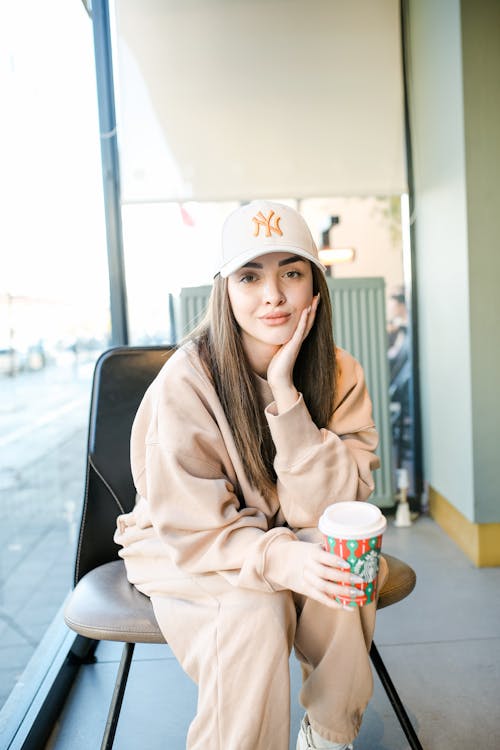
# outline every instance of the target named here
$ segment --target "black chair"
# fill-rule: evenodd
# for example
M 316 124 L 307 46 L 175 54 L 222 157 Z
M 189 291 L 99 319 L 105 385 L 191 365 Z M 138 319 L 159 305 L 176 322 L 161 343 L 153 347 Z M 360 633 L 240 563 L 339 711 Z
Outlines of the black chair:
M 132 510 L 135 500 L 135 491 L 130 470 L 129 451 L 130 432 L 134 416 L 146 389 L 172 352 L 170 347 L 126 347 L 112 349 L 102 354 L 95 367 L 90 413 L 85 493 L 75 567 L 74 588 L 65 607 L 65 622 L 72 630 L 95 643 L 102 640 L 123 642 L 124 646 L 100 750 L 112 747 L 134 649 L 136 643 L 165 643 L 154 616 L 150 600 L 128 582 L 123 561 L 118 556 L 118 548 L 113 539 L 117 515 Z M 384 555 L 389 565 L 389 577 L 380 594 L 378 608 L 389 606 L 406 597 L 414 588 L 416 579 L 414 571 L 403 562 L 389 555 Z M 373 643 L 370 654 L 375 668 L 413 750 L 423 749 L 374 643 Z

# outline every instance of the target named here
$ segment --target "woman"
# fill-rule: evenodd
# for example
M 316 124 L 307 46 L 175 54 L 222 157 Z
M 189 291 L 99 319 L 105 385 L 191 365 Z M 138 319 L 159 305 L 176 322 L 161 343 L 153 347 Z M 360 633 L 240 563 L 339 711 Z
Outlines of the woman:
M 199 687 L 198 712 L 188 731 L 187 748 L 200 750 L 287 750 L 289 743 L 289 654 L 293 645 L 302 666 L 303 682 L 300 699 L 306 710 L 296 748 L 351 748 L 373 687 L 368 652 L 374 627 L 375 605 L 343 610 L 334 598 L 342 583 L 350 583 L 353 597 L 360 593 L 354 585 L 361 580 L 347 572 L 343 561 L 322 549 L 316 528 L 321 511 L 333 501 L 367 499 L 372 490 L 377 438 L 361 367 L 348 353 L 334 347 L 329 294 L 316 247 L 302 217 L 291 208 L 266 201 L 255 201 L 232 212 L 222 230 L 222 251 L 206 320 L 164 366 L 143 399 L 132 429 L 131 452 L 132 469 L 139 500 L 133 512 L 119 517 L 116 535 L 131 583 L 151 598 L 158 623 L 178 660 Z

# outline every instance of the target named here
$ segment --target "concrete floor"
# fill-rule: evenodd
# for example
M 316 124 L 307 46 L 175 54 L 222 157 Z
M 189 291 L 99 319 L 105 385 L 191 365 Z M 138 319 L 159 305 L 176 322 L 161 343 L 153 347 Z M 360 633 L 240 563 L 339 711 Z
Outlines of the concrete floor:
M 375 640 L 388 669 L 410 715 L 425 750 L 500 750 L 500 568 L 477 570 L 431 519 L 422 516 L 409 528 L 395 528 L 391 519 L 384 541 L 384 550 L 405 560 L 416 569 L 418 580 L 416 590 L 405 601 L 379 612 Z M 167 646 L 137 646 L 132 666 L 115 742 L 115 750 L 184 750 L 187 729 L 196 709 L 196 688 L 184 674 Z M 84 750 L 99 747 L 120 654 L 119 644 L 101 643 L 96 653 L 97 663 L 82 668 L 46 750 Z M 356 750 L 406 750 L 409 746 L 376 675 L 374 696 L 365 714 L 361 732 L 355 743 Z M 296 733 L 303 713 L 297 701 L 300 679 L 298 663 L 292 655 L 290 663 L 292 678 L 292 714 L 290 750 L 295 750 Z

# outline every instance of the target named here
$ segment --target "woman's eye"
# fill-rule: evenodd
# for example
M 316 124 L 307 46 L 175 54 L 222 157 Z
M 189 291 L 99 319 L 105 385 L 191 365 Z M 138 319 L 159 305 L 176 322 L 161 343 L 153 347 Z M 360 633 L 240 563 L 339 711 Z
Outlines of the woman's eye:
M 291 271 L 287 271 L 285 275 L 288 278 L 297 278 L 301 276 L 302 275 L 299 271 L 295 270 L 289 270 Z
M 245 283 L 249 283 L 255 280 L 255 275 L 253 274 L 245 274 L 240 278 L 240 282 Z

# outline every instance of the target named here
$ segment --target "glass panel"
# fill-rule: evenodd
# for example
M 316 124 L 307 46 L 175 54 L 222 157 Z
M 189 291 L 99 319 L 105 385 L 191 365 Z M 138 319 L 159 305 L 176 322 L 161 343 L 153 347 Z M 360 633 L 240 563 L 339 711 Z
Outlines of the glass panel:
M 219 249 L 221 225 L 226 216 L 238 203 L 155 203 L 126 204 L 122 209 L 131 337 L 132 344 L 175 343 L 198 321 L 210 287 Z M 412 415 L 410 407 L 411 367 L 403 262 L 401 204 L 401 196 L 382 197 L 316 198 L 298 200 L 282 198 L 277 200 L 299 208 L 309 225 L 319 248 L 328 248 L 336 254 L 342 249 L 350 259 L 333 263 L 327 270 L 328 275 L 336 279 L 382 277 L 385 282 L 389 378 L 390 424 L 387 428 L 392 434 L 392 471 L 403 468 L 408 472 L 410 495 L 414 490 L 414 455 L 412 441 Z M 181 302 L 181 289 L 183 297 L 189 296 L 189 301 Z M 390 452 L 388 447 L 384 465 Z
M 123 206 L 122 213 L 129 316 L 130 340 L 133 344 L 175 343 L 184 333 L 180 311 L 180 292 L 182 288 L 211 284 L 219 250 L 221 226 L 227 214 L 239 204 L 235 203 L 158 203 L 132 204 Z
M 276 90 L 262 85 L 262 69 L 295 71 L 294 62 L 280 51 L 295 49 L 293 42 L 302 11 L 281 28 L 278 47 L 271 45 L 274 66 L 246 54 L 254 49 L 255 27 L 261 36 L 261 17 L 252 4 L 218 3 L 180 9 L 177 5 L 146 3 L 147 11 L 130 0 L 115 2 L 115 54 L 123 207 L 124 243 L 131 338 L 135 343 L 176 342 L 197 319 L 208 290 L 192 288 L 211 285 L 211 271 L 217 255 L 220 226 L 231 207 L 252 196 L 273 197 L 282 192 L 303 213 L 319 245 L 339 254 L 342 249 L 350 260 L 330 267 L 329 275 L 336 278 L 381 277 L 385 282 L 388 329 L 388 366 L 390 370 L 391 426 L 394 443 L 393 468 L 407 468 L 413 476 L 414 467 L 409 398 L 412 374 L 408 348 L 405 287 L 411 280 L 404 274 L 401 223 L 401 193 L 405 188 L 405 178 L 380 182 L 381 161 L 393 178 L 404 173 L 404 141 L 391 135 L 388 141 L 400 156 L 387 155 L 383 147 L 370 148 L 365 159 L 358 145 L 374 132 L 372 118 L 359 116 L 359 101 L 372 110 L 373 85 L 367 92 L 366 60 L 374 60 L 362 43 L 362 53 L 340 69 L 331 55 L 332 45 L 322 46 L 314 32 L 305 35 L 307 66 Z M 400 91 L 397 106 L 384 111 L 384 137 L 403 128 Z M 229 64 L 214 40 L 219 32 L 223 34 L 234 24 Z M 396 53 L 390 75 L 402 76 L 399 42 L 390 48 Z M 335 27 L 340 40 L 352 23 L 349 10 Z M 384 34 L 391 27 L 399 41 L 398 25 L 383 23 Z M 280 3 L 270 3 L 271 17 L 281 12 Z M 382 40 L 373 25 L 369 25 L 371 39 Z M 394 3 L 388 8 L 396 21 L 400 14 Z M 321 12 L 330 13 L 329 3 L 320 3 Z M 265 27 L 276 37 L 273 20 Z M 273 141 L 278 122 L 279 146 Z M 349 69 L 351 86 L 343 74 Z
M 56 0 L 50 4 L 22 0 L 10 4 L 1 26 L 0 65 L 4 116 L 0 124 L 0 202 L 5 209 L 0 226 L 0 456 L 0 641 L 1 645 L 0 706 L 4 703 L 71 586 L 76 531 L 84 489 L 86 441 L 91 374 L 96 357 L 109 343 L 109 298 L 91 22 L 81 3 Z
M 410 401 L 412 372 L 409 334 L 408 301 L 404 268 L 403 237 L 402 225 L 408 220 L 405 214 L 407 197 L 394 196 L 335 198 L 320 198 L 301 201 L 300 208 L 316 236 L 319 246 L 327 244 L 340 260 L 328 267 L 327 274 L 336 279 L 344 279 L 366 277 L 381 277 L 385 280 L 390 413 L 390 421 L 392 436 L 392 467 L 398 483 L 400 475 L 397 470 L 404 469 L 407 473 L 410 496 L 415 493 L 415 461 L 413 441 L 413 414 Z

